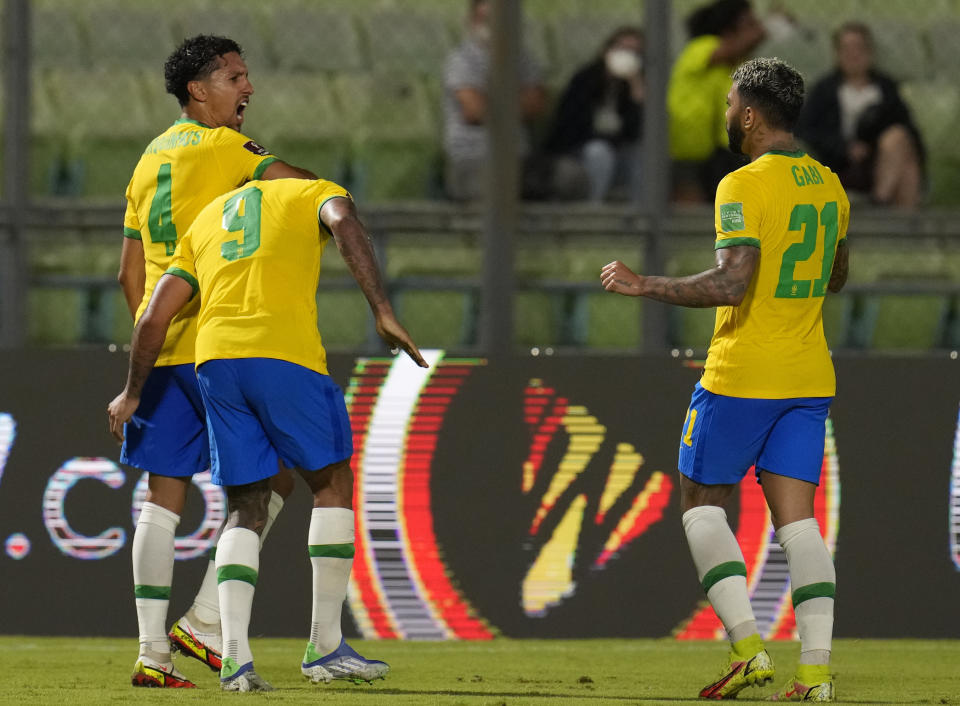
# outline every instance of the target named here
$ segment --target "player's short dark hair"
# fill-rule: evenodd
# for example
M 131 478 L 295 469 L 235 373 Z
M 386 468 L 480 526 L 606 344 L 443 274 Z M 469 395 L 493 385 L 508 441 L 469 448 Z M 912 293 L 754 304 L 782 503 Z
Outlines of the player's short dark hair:
M 166 91 L 177 98 L 181 106 L 186 106 L 189 100 L 187 85 L 190 81 L 206 78 L 219 67 L 218 58 L 228 53 L 234 52 L 242 56 L 242 48 L 233 40 L 222 36 L 206 35 L 197 35 L 184 40 L 181 44 L 165 61 L 164 68 Z
M 748 104 L 760 111 L 770 126 L 774 128 L 793 131 L 799 117 L 804 99 L 804 84 L 802 76 L 793 68 L 778 58 L 761 57 L 748 60 L 739 66 L 733 74 L 732 79 L 743 103 Z
M 687 17 L 686 25 L 690 39 L 706 35 L 721 35 L 733 29 L 743 14 L 751 9 L 751 3 L 747 0 L 716 0 L 711 3 L 698 8 Z

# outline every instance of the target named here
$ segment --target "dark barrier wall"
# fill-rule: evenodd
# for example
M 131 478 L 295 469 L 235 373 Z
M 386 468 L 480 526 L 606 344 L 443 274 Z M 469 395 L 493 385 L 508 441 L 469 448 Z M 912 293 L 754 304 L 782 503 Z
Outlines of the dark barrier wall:
M 686 406 L 700 371 L 670 358 L 515 358 L 490 361 L 443 359 L 420 380 L 406 367 L 333 355 L 332 374 L 348 391 L 357 449 L 359 533 L 347 631 L 382 637 L 716 636 L 716 619 L 699 604 L 702 599 L 680 526 L 675 463 Z M 119 451 L 106 430 L 105 406 L 123 384 L 127 356 L 92 351 L 0 353 L 0 542 L 0 632 L 7 634 L 137 635 L 130 564 L 135 489 L 141 473 L 114 467 Z M 960 395 L 960 361 L 845 358 L 836 361 L 839 381 L 817 507 L 821 526 L 834 548 L 838 577 L 836 633 L 842 637 L 957 637 L 960 633 L 960 573 L 955 565 L 960 503 L 951 500 Z M 302 484 L 284 509 L 263 551 L 252 629 L 256 635 L 306 636 L 310 609 L 310 568 L 305 546 L 310 500 Z M 781 554 L 772 542 L 756 485 L 749 477 L 728 514 L 744 546 L 758 619 L 767 636 L 789 638 L 793 627 Z M 218 489 L 192 493 L 178 534 L 194 536 L 180 550 L 200 557 L 177 562 L 170 618 L 188 607 L 205 568 L 204 551 L 222 510 Z

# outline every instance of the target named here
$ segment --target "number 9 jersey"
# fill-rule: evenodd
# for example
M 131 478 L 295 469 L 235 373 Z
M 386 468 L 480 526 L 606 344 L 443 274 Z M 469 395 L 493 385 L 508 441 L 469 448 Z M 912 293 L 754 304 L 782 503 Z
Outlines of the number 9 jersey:
M 227 127 L 211 128 L 191 119 L 180 119 L 147 146 L 136 167 L 126 192 L 127 206 L 124 221 L 124 236 L 142 241 L 145 260 L 145 280 L 144 295 L 136 314 L 137 321 L 146 308 L 158 280 L 168 268 L 178 243 L 204 206 L 218 196 L 260 176 L 276 158 L 249 138 Z M 195 362 L 196 317 L 199 310 L 198 302 L 193 301 L 182 309 L 172 321 L 156 365 L 164 366 Z
M 744 245 L 761 249 L 757 267 L 740 305 L 719 307 L 701 385 L 712 393 L 736 397 L 775 399 L 802 397 L 833 397 L 836 388 L 835 373 L 823 331 L 822 308 L 838 244 L 845 237 L 849 220 L 849 202 L 836 174 L 804 153 L 771 151 L 725 177 L 718 186 L 715 205 L 716 249 Z

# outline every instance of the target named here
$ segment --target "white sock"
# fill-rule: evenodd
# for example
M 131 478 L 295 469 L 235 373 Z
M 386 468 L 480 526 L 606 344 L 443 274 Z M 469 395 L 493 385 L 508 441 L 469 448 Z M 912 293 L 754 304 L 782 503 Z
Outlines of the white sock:
M 831 650 L 836 573 L 830 554 L 822 538 L 816 519 L 811 518 L 784 525 L 775 534 L 786 554 L 791 580 L 793 601 L 798 631 L 801 639 L 801 664 L 828 664 Z
M 223 533 L 217 547 L 216 560 L 223 640 L 223 660 L 222 677 L 230 677 L 238 668 L 254 660 L 249 644 L 248 633 L 252 604 L 259 567 L 259 538 L 256 532 L 241 527 L 233 527 Z
M 202 582 L 191 609 L 196 619 L 209 626 L 215 626 L 219 628 L 220 618 L 217 574 L 215 561 L 216 553 L 216 544 L 211 550 L 207 569 Z M 272 491 L 268 509 L 268 518 L 265 526 L 260 536 L 260 544 L 261 548 L 266 537 L 283 507 L 284 501 L 283 497 Z
M 710 602 L 732 641 L 737 642 L 757 632 L 755 619 L 749 599 L 746 582 L 746 568 L 742 553 L 734 535 L 729 526 L 724 509 L 716 506 L 699 506 L 684 513 L 682 519 L 684 529 L 700 581 Z
M 319 657 L 327 655 L 338 647 L 342 638 L 341 625 L 341 611 L 346 595 L 354 554 L 354 511 L 342 508 L 313 508 L 308 536 L 309 548 L 313 573 L 313 602 L 311 624 L 310 642 Z
M 175 531 L 180 519 L 178 515 L 154 503 L 145 502 L 138 520 L 132 544 L 132 559 L 141 656 L 148 652 L 154 659 L 165 654 L 169 657 L 169 645 L 166 633 L 166 623 L 173 572 Z

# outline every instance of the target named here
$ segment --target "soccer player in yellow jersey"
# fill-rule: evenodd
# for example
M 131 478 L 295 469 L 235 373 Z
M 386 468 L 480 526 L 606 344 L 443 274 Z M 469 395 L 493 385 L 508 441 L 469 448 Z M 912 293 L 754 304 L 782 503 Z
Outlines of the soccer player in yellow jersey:
M 272 688 L 255 672 L 247 632 L 258 571 L 259 535 L 266 521 L 271 479 L 277 472 L 278 461 L 299 471 L 315 497 L 307 541 L 313 569 L 313 607 L 310 637 L 300 669 L 312 682 L 382 678 L 390 668 L 383 662 L 362 658 L 343 640 L 340 621 L 354 553 L 354 528 L 351 430 L 342 393 L 327 374 L 326 359 L 317 325 L 316 295 L 321 255 L 330 233 L 374 313 L 378 332 L 389 345 L 405 350 L 419 365 L 427 367 L 415 344 L 393 315 L 369 240 L 347 191 L 330 181 L 285 180 L 255 181 L 213 200 L 194 221 L 134 331 L 127 387 L 109 406 L 111 430 L 117 435 L 141 402 L 144 387 L 171 321 L 200 294 L 195 362 L 210 426 L 211 467 L 214 483 L 226 486 L 229 515 L 216 555 L 224 644 L 220 687 L 229 691 L 266 691 Z
M 164 68 L 167 89 L 182 106 L 182 117 L 147 146 L 129 182 L 119 280 L 135 320 L 142 316 L 156 284 L 169 265 L 176 246 L 202 208 L 214 198 L 252 179 L 290 177 L 316 178 L 310 172 L 286 165 L 240 132 L 252 89 L 240 47 L 229 38 L 201 35 L 186 40 L 168 58 Z M 168 638 L 165 625 L 174 563 L 174 537 L 192 475 L 210 467 L 204 410 L 194 368 L 197 306 L 182 310 L 172 324 L 155 369 L 146 384 L 141 407 L 128 426 L 120 461 L 148 472 L 148 493 L 135 530 L 132 554 L 140 649 L 132 680 L 135 686 L 189 687 L 194 685 L 173 669 L 169 644 L 215 669 L 220 669 L 220 624 L 215 570 L 212 558 L 192 608 L 172 627 Z M 270 507 L 274 518 L 294 485 L 292 473 L 277 477 Z
M 822 306 L 826 292 L 839 292 L 847 278 L 849 260 L 846 237 L 850 206 L 836 175 L 799 150 L 792 134 L 804 99 L 801 75 L 780 60 L 763 58 L 747 61 L 734 72 L 725 118 L 731 151 L 747 154 L 751 162 L 723 179 L 716 192 L 716 265 L 706 272 L 681 278 L 636 275 L 618 260 L 603 267 L 601 278 L 605 290 L 691 307 L 717 306 L 716 324 L 702 380 L 696 386 L 682 431 L 679 462 L 683 525 L 702 586 L 733 643 L 730 660 L 720 679 L 704 688 L 699 696 L 710 699 L 732 698 L 746 686 L 770 682 L 775 671 L 758 632 L 748 596 L 744 558 L 722 508 L 748 470 L 754 466 L 788 563 L 801 649 L 798 671 L 772 700 L 833 701 L 835 692 L 829 667 L 836 572 L 814 516 L 814 498 L 822 464 L 826 416 L 835 391 L 835 375 L 822 327 Z

